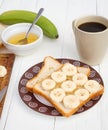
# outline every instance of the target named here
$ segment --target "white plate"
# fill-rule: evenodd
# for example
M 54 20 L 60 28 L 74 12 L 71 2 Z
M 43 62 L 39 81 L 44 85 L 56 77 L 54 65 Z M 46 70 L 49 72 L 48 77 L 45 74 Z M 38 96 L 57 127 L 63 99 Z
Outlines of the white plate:
M 34 95 L 37 100 L 45 105 L 52 107 L 54 106 L 43 97 L 39 95 L 34 93 L 33 95 Z

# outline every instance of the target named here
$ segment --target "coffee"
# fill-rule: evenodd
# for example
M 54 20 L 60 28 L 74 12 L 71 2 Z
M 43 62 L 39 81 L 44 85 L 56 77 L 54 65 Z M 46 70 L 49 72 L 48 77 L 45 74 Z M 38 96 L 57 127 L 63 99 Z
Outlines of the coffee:
M 94 22 L 86 22 L 88 23 L 84 23 L 78 26 L 79 29 L 87 32 L 99 32 L 104 31 L 107 27 L 104 25 L 100 23 Z

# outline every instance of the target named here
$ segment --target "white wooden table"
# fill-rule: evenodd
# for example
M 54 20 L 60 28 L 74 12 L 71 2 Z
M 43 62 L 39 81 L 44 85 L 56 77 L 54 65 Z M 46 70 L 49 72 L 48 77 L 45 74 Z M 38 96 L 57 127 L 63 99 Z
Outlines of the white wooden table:
M 38 11 L 40 7 L 46 8 L 43 14 L 55 23 L 59 32 L 59 39 L 55 40 L 50 39 L 44 36 L 42 43 L 39 47 L 34 54 L 24 57 L 16 56 L 15 62 L 12 73 L 10 82 L 7 93 L 5 102 L 4 107 L 0 121 L 0 130 L 56 130 L 108 130 L 108 74 L 108 51 L 103 60 L 102 64 L 94 67 L 101 75 L 103 79 L 105 87 L 105 92 L 101 99 L 94 107 L 87 111 L 78 115 L 75 115 L 69 118 L 61 117 L 56 117 L 44 115 L 34 111 L 26 106 L 22 101 L 19 95 L 18 90 L 18 84 L 21 77 L 24 72 L 29 68 L 35 64 L 43 60 L 44 57 L 49 55 L 58 58 L 70 58 L 74 59 L 79 60 L 79 58 L 76 47 L 73 33 L 72 28 L 72 21 L 76 18 L 80 16 L 95 14 L 104 16 L 104 17 L 108 18 L 108 0 L 0 0 L 0 13 L 1 13 L 7 10 L 18 9 L 22 10 Z

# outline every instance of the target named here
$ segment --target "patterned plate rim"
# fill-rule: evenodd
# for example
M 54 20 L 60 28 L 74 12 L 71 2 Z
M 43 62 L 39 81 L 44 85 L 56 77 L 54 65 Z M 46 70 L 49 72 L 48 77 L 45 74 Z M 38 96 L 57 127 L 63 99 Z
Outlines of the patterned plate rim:
M 29 80 L 34 77 L 38 73 L 41 68 L 43 64 L 43 62 L 40 62 L 36 64 L 31 67 L 27 70 L 25 72 L 22 76 L 19 82 L 18 88 L 19 94 L 23 102 L 30 108 L 38 112 L 46 115 L 55 116 L 61 116 L 61 114 L 53 107 L 48 106 L 42 103 L 38 100 L 35 97 L 33 93 L 27 91 L 25 86 L 28 80 Z M 88 65 L 80 61 L 72 59 L 62 58 L 58 58 L 60 59 L 56 59 L 63 64 L 68 62 L 71 63 L 76 66 L 83 66 L 91 69 L 91 72 L 88 78 L 91 79 L 93 79 L 97 81 L 104 86 L 103 80 L 102 79 L 100 75 L 95 69 Z M 100 100 L 101 96 L 99 96 L 97 97 L 93 99 L 92 99 L 78 110 L 75 114 L 78 114 L 83 112 L 91 108 L 92 107 Z

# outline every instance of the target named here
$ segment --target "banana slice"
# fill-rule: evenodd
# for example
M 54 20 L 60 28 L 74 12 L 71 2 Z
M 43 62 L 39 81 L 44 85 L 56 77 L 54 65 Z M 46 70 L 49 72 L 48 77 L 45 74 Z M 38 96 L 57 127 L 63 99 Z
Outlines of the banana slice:
M 84 86 L 86 90 L 87 89 L 90 93 L 95 93 L 96 92 L 100 89 L 100 85 L 97 81 L 93 80 L 88 80 Z
M 46 79 L 44 80 L 43 80 L 42 84 L 42 88 L 45 90 L 50 90 L 54 88 L 56 84 L 56 82 L 54 80 L 50 79 Z
M 61 88 L 66 92 L 74 92 L 72 91 L 76 89 L 76 84 L 72 81 L 70 80 L 66 80 L 68 81 L 64 81 L 61 85 Z
M 66 108 L 71 108 L 69 109 L 74 108 L 78 107 L 79 103 L 80 105 L 80 100 L 74 95 L 68 95 L 64 97 L 63 102 L 63 103 Z
M 81 86 L 85 84 L 86 83 L 88 79 L 86 75 L 82 73 L 79 73 L 75 74 L 72 78 L 72 79 L 77 85 L 81 85 Z
M 58 71 L 57 72 L 53 72 L 51 75 L 51 78 L 58 83 L 62 82 L 66 80 L 66 74 L 64 72 Z
M 81 100 L 86 100 L 89 96 L 90 95 L 88 91 L 87 90 L 82 88 L 83 89 L 80 89 L 76 90 L 74 94 Z
M 4 77 L 7 73 L 7 69 L 4 67 L 6 66 L 0 65 L 0 77 Z
M 55 102 L 59 102 L 58 103 L 62 101 L 65 95 L 65 93 L 63 89 L 61 88 L 55 88 L 55 89 L 51 91 L 50 95 L 51 99 L 55 101 Z
M 72 76 L 77 73 L 77 68 L 73 65 L 69 63 L 65 63 L 63 67 L 62 66 L 62 71 L 65 72 L 66 75 L 68 76 Z

